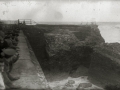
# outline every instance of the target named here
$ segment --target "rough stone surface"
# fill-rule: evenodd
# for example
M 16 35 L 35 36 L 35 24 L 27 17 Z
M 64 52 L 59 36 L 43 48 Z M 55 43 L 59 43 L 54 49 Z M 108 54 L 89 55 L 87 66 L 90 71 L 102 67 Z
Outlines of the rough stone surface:
M 115 84 L 113 85 L 120 83 L 120 54 L 119 56 L 120 50 L 119 51 L 120 44 L 112 43 L 114 44 L 104 44 L 100 46 L 96 47 L 95 51 L 92 56 L 91 62 L 89 70 L 89 80 L 93 83 L 101 86 L 104 87 L 107 85 L 111 84 Z
M 92 84 L 90 83 L 80 83 L 78 87 L 78 90 L 82 88 L 85 88 L 92 87 Z
M 69 85 L 70 84 L 74 84 L 76 82 L 73 80 L 68 80 Z
M 70 72 L 71 75 L 76 72 L 80 65 L 82 65 L 88 68 L 90 64 L 91 56 L 91 55 L 93 51 L 93 47 L 102 43 L 104 43 L 104 39 L 101 36 L 98 28 L 96 26 L 94 29 L 89 26 L 76 26 L 75 28 L 74 26 L 72 30 L 70 27 L 56 29 L 58 28 L 54 27 L 53 28 L 53 29 L 46 33 L 45 34 L 46 41 L 48 42 L 49 47 L 47 51 L 48 51 L 49 57 L 50 60 L 49 60 L 52 71 L 54 68 L 63 71 Z M 86 72 L 84 73 L 87 73 L 87 69 Z M 75 76 L 77 75 L 72 75 Z

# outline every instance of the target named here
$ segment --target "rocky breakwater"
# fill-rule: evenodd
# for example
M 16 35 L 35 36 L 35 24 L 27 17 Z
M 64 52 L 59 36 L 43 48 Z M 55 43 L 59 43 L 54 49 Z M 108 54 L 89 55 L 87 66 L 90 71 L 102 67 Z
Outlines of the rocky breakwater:
M 84 88 L 88 88 L 92 85 L 90 83 L 94 84 L 100 86 L 104 87 L 107 85 L 111 84 L 115 85 L 119 85 L 120 81 L 120 44 L 118 43 L 109 43 L 111 44 L 106 43 L 100 34 L 100 32 L 97 26 L 82 26 L 84 25 L 78 26 L 62 26 L 62 28 L 54 25 L 53 26 L 49 26 L 45 25 L 47 26 L 43 26 L 44 30 L 38 27 L 38 28 L 31 26 L 27 26 L 24 30 L 24 32 L 28 39 L 39 61 L 48 81 L 49 81 L 51 86 L 53 85 L 54 88 L 58 84 L 57 90 L 59 90 L 58 87 L 62 86 L 63 89 L 69 87 L 76 86 L 75 88 L 79 89 Z M 46 48 L 49 55 L 49 61 L 45 62 L 44 58 L 45 56 L 44 51 L 46 50 L 42 47 L 45 46 L 45 39 L 46 39 L 48 47 Z M 50 68 L 49 69 L 51 70 L 47 73 L 45 69 L 46 69 Z M 82 80 L 82 77 L 86 77 L 86 76 L 89 78 Z M 72 81 L 76 83 L 69 83 L 69 80 L 74 80 Z M 110 90 L 117 90 L 115 89 L 107 89 Z M 84 81 L 88 79 L 88 82 Z
M 103 44 L 98 46 L 94 48 L 94 53 L 92 54 L 90 67 L 89 68 L 89 80 L 91 80 L 91 82 L 101 86 L 104 87 L 106 87 L 106 85 L 109 87 L 111 87 L 111 85 L 119 85 L 120 81 L 120 44 L 118 43 L 113 43 L 109 44 L 105 43 Z M 110 90 L 119 90 L 114 88 L 112 89 L 107 89 Z
M 98 28 L 97 27 L 91 28 L 91 26 L 77 26 L 73 28 L 72 29 L 68 27 L 62 28 L 63 29 L 59 28 L 52 27 L 52 30 L 48 32 L 45 33 L 45 36 L 49 46 L 47 50 L 48 51 L 50 60 L 49 61 L 49 67 L 54 74 L 56 70 L 58 72 L 56 73 L 60 76 L 62 72 L 68 73 L 68 78 L 65 79 L 64 76 L 61 80 L 57 81 L 57 85 L 55 81 L 50 82 L 50 86 L 58 89 L 60 88 L 64 90 L 70 89 L 71 88 L 74 90 L 76 89 L 79 90 L 83 89 L 88 90 L 95 88 L 98 88 L 95 86 L 86 79 L 88 81 L 82 80 L 82 77 L 89 77 L 89 66 L 90 68 L 92 58 L 91 57 L 94 52 L 94 48 L 106 42 L 104 40 L 101 36 Z M 63 85 L 61 85 L 61 83 L 66 83 Z M 74 80 L 69 82 L 69 80 Z M 72 85 L 71 83 L 72 81 Z M 74 81 L 74 85 L 73 83 Z
M 69 27 L 64 29 L 64 28 L 61 29 L 55 28 L 50 31 L 48 32 L 50 33 L 45 33 L 45 36 L 48 43 L 49 48 L 47 49 L 50 57 L 50 66 L 52 70 L 55 69 L 61 70 L 62 71 L 66 71 L 72 73 L 78 69 L 79 67 L 83 66 L 87 68 L 89 68 L 89 67 L 91 60 L 91 56 L 94 51 L 94 46 L 99 45 L 102 43 L 104 43 L 104 39 L 101 36 L 98 28 L 96 26 L 94 29 L 89 26 L 78 26 L 73 29 L 74 30 L 69 29 Z

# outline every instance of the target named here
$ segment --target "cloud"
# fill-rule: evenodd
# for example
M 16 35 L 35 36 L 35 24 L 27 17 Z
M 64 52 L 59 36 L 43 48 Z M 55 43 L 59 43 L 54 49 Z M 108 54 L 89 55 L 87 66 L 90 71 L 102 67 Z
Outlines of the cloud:
M 61 20 L 63 17 L 62 13 L 60 9 L 61 5 L 61 3 L 57 2 L 47 2 L 45 8 L 44 6 L 44 11 L 41 13 L 44 13 L 44 15 L 42 19 L 42 21 L 50 22 L 55 21 L 61 21 Z
M 92 0 L 88 1 L 80 0 L 73 0 L 75 1 L 67 0 L 66 1 L 60 0 L 43 0 L 37 1 L 39 0 L 35 0 L 33 1 L 13 1 L 6 3 L 4 1 L 0 1 L 0 10 L 1 8 L 0 15 L 0 19 L 32 19 L 38 22 L 73 22 L 90 21 L 112 21 L 110 22 L 120 21 L 118 18 L 120 15 L 120 11 L 119 13 L 120 7 L 120 1 L 102 0 L 103 1 L 98 0 L 96 1 Z M 5 12 L 4 14 L 2 13 Z

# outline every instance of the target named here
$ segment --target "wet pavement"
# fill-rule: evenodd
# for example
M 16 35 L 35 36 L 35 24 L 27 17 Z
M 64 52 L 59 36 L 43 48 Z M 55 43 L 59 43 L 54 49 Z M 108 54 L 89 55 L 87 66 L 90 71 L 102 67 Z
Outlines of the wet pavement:
M 18 46 L 19 48 L 19 55 L 20 55 L 19 59 L 14 65 L 13 69 L 11 73 L 14 76 L 20 76 L 20 79 L 15 81 L 14 80 L 14 84 L 17 86 L 19 86 L 23 89 L 41 89 L 39 90 L 43 89 L 48 90 L 49 88 L 47 81 L 41 68 L 36 58 L 34 53 L 31 48 L 28 41 L 27 40 L 22 31 L 20 31 L 19 40 Z

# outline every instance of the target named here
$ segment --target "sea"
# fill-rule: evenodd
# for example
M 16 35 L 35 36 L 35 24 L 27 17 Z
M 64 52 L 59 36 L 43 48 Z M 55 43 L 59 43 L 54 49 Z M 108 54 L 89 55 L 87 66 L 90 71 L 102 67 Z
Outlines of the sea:
M 106 43 L 120 43 L 120 24 L 110 24 L 106 23 L 108 24 L 99 24 L 98 28 L 99 28 L 101 35 L 104 39 Z

